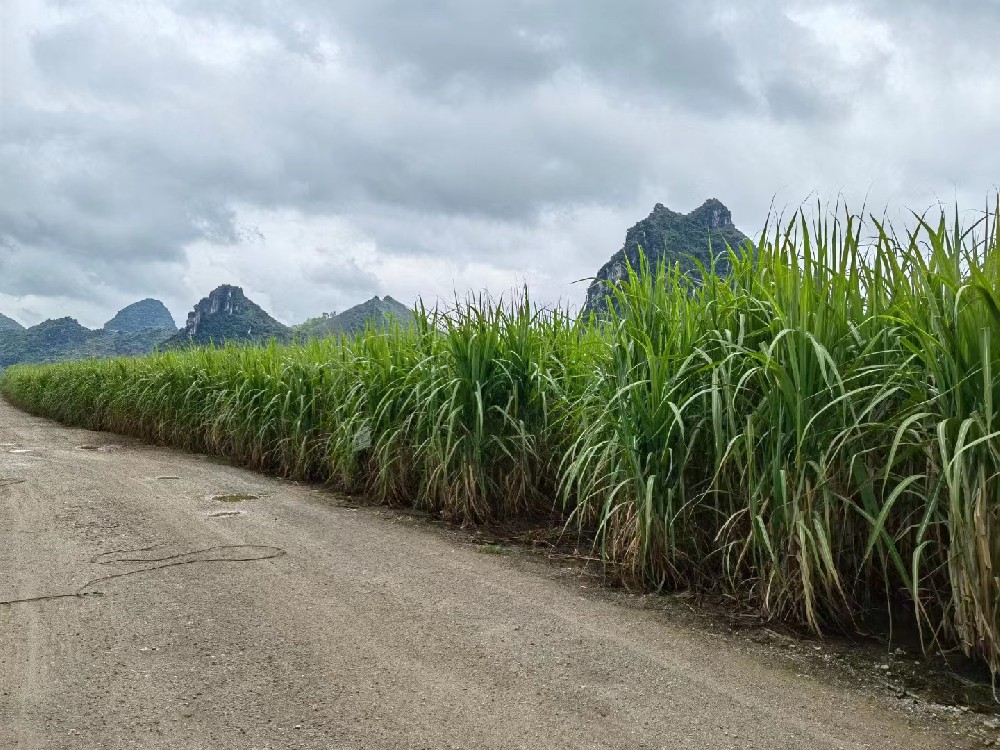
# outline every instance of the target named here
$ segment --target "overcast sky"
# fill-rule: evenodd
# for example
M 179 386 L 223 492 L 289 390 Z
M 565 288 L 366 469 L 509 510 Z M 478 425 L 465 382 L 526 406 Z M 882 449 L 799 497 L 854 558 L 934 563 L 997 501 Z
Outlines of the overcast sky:
M 123 305 L 150 295 L 164 300 L 180 323 L 194 302 L 220 283 L 235 283 L 285 323 L 388 293 L 405 302 L 487 288 L 496 294 L 526 282 L 539 301 L 581 304 L 586 286 L 573 281 L 593 274 L 622 243 L 625 231 L 659 202 L 685 213 L 713 196 L 728 204 L 738 226 L 751 235 L 763 225 L 769 208 L 843 196 L 851 205 L 928 207 L 939 200 L 977 210 L 1000 179 L 1000 79 L 993 52 L 1000 34 L 1000 4 L 994 0 L 864 0 L 832 3 L 771 0 L 504 0 L 0 0 L 0 311 L 28 324 L 68 314 L 97 327 Z

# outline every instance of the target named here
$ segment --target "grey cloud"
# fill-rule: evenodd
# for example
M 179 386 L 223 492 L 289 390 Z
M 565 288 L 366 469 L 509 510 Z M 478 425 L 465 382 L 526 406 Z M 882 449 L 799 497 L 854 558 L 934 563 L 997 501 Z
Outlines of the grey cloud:
M 132 108 L 155 106 L 157 98 L 169 94 L 174 81 L 197 78 L 200 71 L 197 65 L 177 54 L 174 44 L 152 36 L 131 34 L 119 24 L 109 23 L 99 16 L 86 16 L 76 21 L 64 24 L 36 36 L 32 42 L 33 60 L 55 91 L 70 95 L 88 90 L 99 95 L 105 103 L 116 100 Z
M 468 80 L 486 89 L 542 81 L 560 69 L 577 68 L 626 92 L 635 88 L 653 87 L 691 106 L 728 110 L 747 101 L 746 93 L 737 82 L 738 61 L 733 49 L 734 40 L 724 38 L 711 24 L 710 4 L 626 2 L 613 4 L 591 0 L 481 5 L 454 0 L 425 4 L 391 0 L 374 5 L 353 4 L 343 17 L 347 30 L 370 45 L 371 57 L 414 69 L 418 78 L 441 88 Z
M 1000 21 L 1000 3 L 995 0 L 940 0 L 909 0 L 905 3 L 900 3 L 893 0 L 855 0 L 844 4 L 849 7 L 854 6 L 874 11 L 885 16 L 895 18 L 913 18 L 921 14 L 929 14 L 939 17 L 946 17 L 968 26 L 980 25 L 984 21 Z
M 844 107 L 835 89 L 806 96 L 813 84 L 810 72 L 825 62 L 809 52 L 815 41 L 788 16 L 786 5 L 759 0 L 666 3 L 632 0 L 612 4 L 598 0 L 547 0 L 484 4 L 450 0 L 416 3 L 405 0 L 325 3 L 318 0 L 299 0 L 277 6 L 265 0 L 174 0 L 181 9 L 230 23 L 242 23 L 274 35 L 290 51 L 321 60 L 324 38 L 337 50 L 336 58 L 400 77 L 409 88 L 449 103 L 476 95 L 497 97 L 548 81 L 562 73 L 575 72 L 612 90 L 621 104 L 672 104 L 717 116 L 763 112 L 795 118 L 830 117 Z M 759 85 L 747 79 L 748 64 L 764 79 Z M 794 90 L 799 107 L 780 97 Z M 869 86 L 879 70 L 866 70 Z M 776 70 L 771 63 L 776 57 L 782 65 Z M 720 20 L 728 14 L 737 22 Z
M 163 255 L 162 243 L 175 247 L 208 229 L 221 238 L 233 231 L 224 203 L 239 199 L 264 205 L 305 204 L 317 209 L 363 201 L 380 201 L 428 210 L 522 216 L 537 209 L 538 203 L 606 198 L 639 171 L 643 158 L 609 126 L 607 113 L 572 108 L 573 91 L 561 86 L 519 94 L 504 102 L 475 98 L 446 107 L 426 103 L 412 93 L 363 75 L 324 87 L 323 68 L 310 63 L 291 65 L 273 52 L 254 62 L 246 77 L 234 83 L 213 70 L 204 70 L 192 80 L 186 74 L 190 63 L 178 47 L 177 81 L 163 84 L 165 94 L 151 114 L 130 112 L 116 119 L 89 112 L 60 114 L 56 127 L 81 153 L 97 155 L 97 163 L 61 174 L 59 189 L 49 191 L 64 197 L 75 225 L 78 212 L 119 215 L 121 237 L 101 237 L 133 253 Z M 67 35 L 60 27 L 55 44 L 40 36 L 34 51 L 38 60 L 72 60 L 80 81 L 96 81 L 84 91 L 101 98 L 109 84 L 115 98 L 121 92 L 101 76 L 106 66 L 106 45 L 70 43 L 87 37 L 79 28 Z M 154 60 L 128 59 L 133 79 L 143 79 L 146 67 L 158 68 L 164 51 Z M 133 216 L 144 237 L 131 237 L 126 216 Z M 71 241 L 53 221 L 54 241 Z M 7 231 L 18 235 L 31 233 L 12 222 Z M 112 39 L 117 36 L 105 25 L 99 33 Z M 203 102 L 192 102 L 194 85 Z M 63 66 L 45 62 L 43 69 Z M 184 195 L 193 184 L 196 194 Z
M 75 297 L 85 300 L 94 300 L 93 275 L 80 273 L 78 269 L 68 266 L 57 253 L 25 249 L 9 243 L 2 247 L 3 256 L 0 260 L 0 293 L 15 295 L 25 294 L 29 290 L 36 295 L 54 297 Z
M 317 262 L 310 263 L 303 268 L 312 283 L 322 285 L 336 291 L 338 295 L 350 299 L 351 295 L 362 297 L 377 293 L 381 289 L 379 280 L 375 274 L 360 267 L 356 260 L 352 258 L 336 260 L 329 257 Z M 320 248 L 321 254 L 325 250 Z
M 782 120 L 804 118 L 812 120 L 827 114 L 833 114 L 838 104 L 837 98 L 818 92 L 815 88 L 807 86 L 793 78 L 776 78 L 767 82 L 764 89 L 769 105 L 770 112 Z
M 661 3 L 632 0 L 611 4 L 597 0 L 520 0 L 504 3 L 470 3 L 463 0 L 438 0 L 416 3 L 405 0 L 383 0 L 330 3 L 308 0 L 278 6 L 262 0 L 175 0 L 179 8 L 231 22 L 237 20 L 272 32 L 291 50 L 318 56 L 324 34 L 345 54 L 367 67 L 403 75 L 409 84 L 446 97 L 462 96 L 470 90 L 494 94 L 545 81 L 561 70 L 575 69 L 618 88 L 625 95 L 641 94 L 651 87 L 686 105 L 717 111 L 749 104 L 748 94 L 739 82 L 739 60 L 735 51 L 742 39 L 726 36 L 712 24 L 716 3 Z

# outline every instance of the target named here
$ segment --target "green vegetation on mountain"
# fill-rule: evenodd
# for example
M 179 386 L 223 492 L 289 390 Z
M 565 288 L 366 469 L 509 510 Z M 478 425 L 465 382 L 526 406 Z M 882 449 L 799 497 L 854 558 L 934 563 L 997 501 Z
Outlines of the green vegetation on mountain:
M 327 313 L 320 317 L 312 318 L 292 328 L 296 335 L 302 338 L 322 338 L 341 335 L 354 335 L 364 332 L 369 326 L 380 331 L 393 323 L 407 328 L 414 324 L 414 311 L 388 295 L 381 299 L 376 296 L 339 314 Z
M 137 332 L 152 329 L 165 330 L 170 329 L 175 331 L 177 327 L 173 318 L 164 304 L 158 300 L 148 298 L 127 306 L 121 310 L 110 320 L 104 326 L 104 330 L 123 332 Z
M 67 360 L 143 355 L 159 348 L 182 348 L 226 343 L 280 341 L 358 334 L 370 327 L 383 330 L 391 320 L 405 327 L 413 324 L 413 311 L 387 295 L 383 300 L 375 297 L 338 315 L 330 314 L 311 319 L 293 329 L 286 327 L 245 296 L 241 288 L 223 284 L 197 304 L 189 315 L 185 328 L 178 331 L 171 315 L 161 301 L 147 298 L 123 308 L 99 330 L 89 330 L 70 317 L 46 321 L 27 330 L 11 319 L 0 314 L 0 370 L 18 363 L 49 363 Z
M 24 327 L 16 321 L 0 313 L 0 335 L 9 332 L 19 332 L 24 330 Z
M 696 277 L 700 274 L 698 267 L 711 268 L 714 258 L 716 274 L 725 275 L 729 269 L 728 247 L 739 250 L 747 241 L 747 237 L 734 226 L 729 208 L 716 199 L 709 199 L 703 205 L 686 215 L 672 211 L 661 204 L 656 204 L 651 214 L 628 230 L 624 245 L 598 272 L 588 289 L 583 314 L 605 311 L 608 295 L 613 296 L 612 287 L 628 277 L 628 268 L 638 268 L 641 251 L 653 268 L 662 262 L 669 268 L 675 265 L 683 272 Z
M 71 317 L 47 321 L 27 329 L 0 331 L 0 369 L 19 363 L 46 363 L 67 360 L 139 355 L 148 353 L 174 333 L 174 329 L 151 329 L 129 332 L 87 329 Z
M 272 339 L 283 341 L 290 337 L 290 329 L 273 318 L 244 294 L 242 288 L 229 285 L 222 285 L 198 302 L 188 316 L 186 325 L 166 342 L 165 346 L 173 348 L 190 346 L 221 345 L 227 342 L 265 342 Z
M 452 518 L 478 520 L 543 515 L 561 507 L 566 521 L 597 537 L 595 547 L 622 575 L 655 590 L 709 591 L 773 618 L 804 624 L 817 631 L 890 628 L 920 634 L 927 648 L 958 649 L 1000 671 L 1000 520 L 996 499 L 1000 494 L 1000 237 L 992 216 L 971 233 L 942 221 L 910 235 L 840 216 L 797 222 L 738 255 L 725 278 L 639 264 L 613 287 L 607 325 L 579 325 L 564 313 L 539 311 L 526 302 L 463 307 L 411 326 L 283 347 L 200 349 L 138 359 L 13 368 L 0 381 L 0 391 L 25 409 L 76 425 L 123 432 L 231 459 L 291 477 L 321 480 L 387 504 L 411 505 Z
M 74 318 L 65 317 L 54 320 L 49 320 L 25 330 L 25 337 L 39 345 L 55 349 L 78 346 L 83 344 L 98 333 L 82 326 Z

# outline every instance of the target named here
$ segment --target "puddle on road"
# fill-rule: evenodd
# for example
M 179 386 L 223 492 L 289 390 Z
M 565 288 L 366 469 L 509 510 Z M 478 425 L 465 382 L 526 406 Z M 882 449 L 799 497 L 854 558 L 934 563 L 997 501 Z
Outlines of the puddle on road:
M 84 444 L 76 447 L 80 450 L 88 451 L 111 452 L 116 452 L 122 450 L 122 446 L 113 444 L 105 445 Z
M 258 499 L 256 495 L 241 493 L 236 494 L 216 495 L 210 497 L 209 499 L 216 502 L 233 504 Z
M 34 451 L 34 449 L 15 448 L 8 450 L 8 453 L 13 454 L 23 454 L 30 453 Z

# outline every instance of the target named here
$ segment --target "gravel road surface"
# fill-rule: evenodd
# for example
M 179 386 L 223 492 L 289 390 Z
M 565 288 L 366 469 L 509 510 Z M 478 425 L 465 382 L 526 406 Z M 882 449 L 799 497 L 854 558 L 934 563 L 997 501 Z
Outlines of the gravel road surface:
M 369 509 L 353 509 L 315 488 L 271 479 L 195 456 L 107 434 L 71 429 L 20 412 L 0 400 L 0 600 L 34 600 L 0 606 L 0 750 L 161 748 L 165 750 L 427 748 L 775 748 L 907 750 L 964 746 L 943 730 L 923 728 L 864 694 L 751 653 L 737 642 L 664 621 L 662 616 L 581 591 L 578 580 L 560 578 L 506 556 L 479 554 L 456 535 Z

